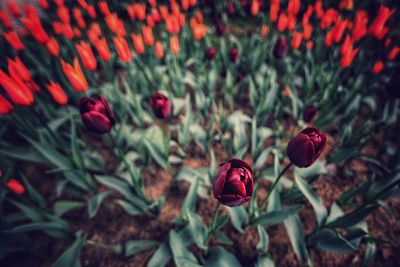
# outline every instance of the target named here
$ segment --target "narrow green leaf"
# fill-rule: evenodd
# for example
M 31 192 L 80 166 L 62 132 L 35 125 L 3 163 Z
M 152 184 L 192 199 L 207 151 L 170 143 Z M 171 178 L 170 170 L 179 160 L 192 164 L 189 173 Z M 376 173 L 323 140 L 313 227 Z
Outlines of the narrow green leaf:
M 72 245 L 60 256 L 52 266 L 53 267 L 80 267 L 81 265 L 79 259 L 80 252 L 86 240 L 86 235 L 77 235 L 76 239 Z
M 76 208 L 80 208 L 84 206 L 85 205 L 84 203 L 80 201 L 64 200 L 59 200 L 61 201 L 56 201 L 53 206 L 53 210 L 55 215 L 60 217 L 64 214 L 71 210 Z
M 269 211 L 271 212 L 265 212 L 261 214 L 256 218 L 250 222 L 251 225 L 256 226 L 256 225 L 267 226 L 273 225 L 281 222 L 285 220 L 292 215 L 296 214 L 299 211 L 304 207 L 301 205 L 294 205 L 292 206 L 284 207 L 279 210 Z
M 94 218 L 103 202 L 112 192 L 113 191 L 104 191 L 106 192 L 101 192 L 87 199 L 88 207 L 88 213 L 90 218 Z
M 241 265 L 234 255 L 229 252 L 226 251 L 223 247 L 217 246 L 209 249 L 207 256 L 205 260 L 205 266 L 210 267 L 241 267 Z
M 297 215 L 292 215 L 287 218 L 284 222 L 285 227 L 290 241 L 294 251 L 299 259 L 303 262 L 307 260 L 310 261 L 304 238 L 304 234 L 302 229 L 300 220 L 298 215 L 296 214 Z
M 240 233 L 244 233 L 244 229 L 243 228 L 248 224 L 249 220 L 248 215 L 244 207 L 243 206 L 240 206 L 236 207 L 227 207 L 227 209 L 231 218 L 232 223 L 235 229 L 239 231 Z
M 127 257 L 134 255 L 141 252 L 155 247 L 159 244 L 157 241 L 149 240 L 130 240 L 124 243 L 124 256 Z

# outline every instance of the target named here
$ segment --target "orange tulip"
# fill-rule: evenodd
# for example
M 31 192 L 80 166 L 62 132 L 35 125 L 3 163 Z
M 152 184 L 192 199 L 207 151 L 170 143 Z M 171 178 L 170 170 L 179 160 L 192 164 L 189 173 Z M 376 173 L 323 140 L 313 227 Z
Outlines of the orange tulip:
M 55 101 L 60 105 L 64 105 L 67 104 L 68 100 L 68 98 L 67 96 L 59 84 L 52 81 L 50 83 L 46 85 L 46 87 L 52 96 Z
M 65 6 L 59 6 L 57 10 L 57 14 L 60 19 L 63 23 L 68 23 L 70 22 L 70 18 L 69 9 Z
M 14 179 L 10 179 L 6 184 L 6 186 L 16 194 L 20 195 L 24 193 L 25 191 L 25 189 L 23 185 L 18 181 Z
M 20 18 L 22 15 L 21 9 L 17 1 L 13 0 L 8 0 L 7 3 L 7 5 L 8 9 L 15 18 Z
M 190 1 L 190 5 L 193 7 L 196 5 L 197 1 L 198 0 L 188 0 Z
M 280 4 L 279 0 L 273 0 L 271 1 L 270 10 L 270 18 L 271 22 L 275 22 L 277 21 L 280 8 Z
M 314 6 L 317 17 L 320 19 L 324 16 L 324 13 L 322 0 L 318 0 L 316 1 Z
M 310 24 L 304 24 L 303 27 L 303 37 L 305 40 L 309 40 L 310 39 L 312 34 L 313 28 Z
M 395 59 L 397 55 L 400 51 L 400 47 L 399 46 L 395 46 L 390 52 L 388 56 L 388 59 L 391 60 L 391 61 Z
M 287 29 L 290 31 L 294 29 L 296 24 L 296 17 L 292 15 L 289 15 L 288 18 L 287 25 Z
M 161 15 L 161 17 L 165 20 L 170 16 L 169 14 L 168 7 L 164 5 L 161 5 L 159 8 Z
M 57 40 L 53 37 L 52 37 L 47 41 L 46 46 L 47 52 L 54 57 L 57 57 L 60 53 L 60 46 L 58 44 Z
M 277 24 L 278 31 L 282 32 L 283 31 L 287 28 L 288 22 L 288 18 L 286 14 L 285 13 L 281 13 L 279 16 L 278 21 L 278 26 Z
M 250 11 L 253 16 L 257 16 L 259 13 L 261 5 L 261 0 L 253 0 L 251 4 Z
M 105 17 L 105 19 L 106 23 L 110 30 L 119 36 L 124 37 L 126 36 L 126 32 L 124 26 L 123 21 L 119 19 L 116 13 L 114 12 L 115 13 L 111 13 Z
M 60 24 L 61 30 L 63 34 L 68 40 L 72 40 L 74 38 L 75 34 L 73 29 L 70 24 L 61 24 L 61 26 Z
M 110 14 L 110 11 L 108 5 L 106 1 L 99 1 L 98 4 L 99 8 L 102 13 L 102 14 L 106 16 Z
M 0 115 L 5 115 L 9 114 L 13 111 L 13 107 L 11 103 L 4 97 L 1 94 L 0 97 Z
M 138 20 L 143 21 L 146 17 L 146 5 L 144 4 L 135 3 L 134 6 L 135 4 L 134 10 L 135 8 L 136 17 L 137 15 Z
M 385 41 L 384 45 L 386 46 L 384 47 L 389 47 L 392 41 L 391 38 L 387 38 Z
M 12 101 L 15 105 L 28 106 L 32 105 L 34 102 L 34 97 L 32 91 L 21 81 L 17 81 L 13 79 L 0 69 L 0 84 L 5 90 L 10 97 Z
M 289 16 L 291 16 L 295 17 L 297 14 L 300 8 L 300 0 L 289 0 L 287 10 Z
M 264 24 L 263 24 L 261 28 L 260 35 L 261 37 L 265 37 L 267 36 L 269 32 L 269 28 L 268 25 Z
M 353 9 L 353 0 L 341 0 L 339 4 L 339 8 L 342 9 L 344 9 L 350 11 Z
M 12 46 L 14 50 L 19 51 L 23 49 L 24 47 L 24 46 L 20 39 L 18 35 L 15 31 L 13 31 L 6 33 L 5 31 L 3 34 L 4 38 L 6 39 L 8 43 Z
M 302 38 L 302 33 L 300 32 L 294 31 L 292 39 L 292 41 L 291 45 L 294 50 L 296 50 L 300 47 L 302 40 L 303 36 Z
M 320 27 L 321 29 L 325 29 L 331 25 L 332 23 L 336 21 L 338 17 L 338 13 L 335 9 L 331 8 L 330 8 L 323 14 L 325 15 L 321 18 L 321 22 Z
M 134 4 L 129 5 L 127 7 L 127 11 L 128 15 L 131 20 L 134 20 L 136 16 L 136 12 Z
M 381 72 L 384 66 L 383 61 L 376 61 L 372 69 L 372 72 L 375 74 L 377 74 Z
M 155 8 L 153 8 L 151 12 L 151 16 L 152 18 L 155 23 L 159 23 L 161 20 L 161 16 L 159 11 Z
M 170 3 L 170 7 L 173 15 L 175 15 L 175 16 L 179 14 L 180 13 L 180 9 L 178 4 L 175 1 L 171 1 Z
M 79 63 L 78 59 L 75 56 L 73 63 L 73 65 L 67 63 L 63 60 L 61 60 L 61 64 L 64 72 L 71 84 L 74 89 L 78 92 L 84 92 L 89 88 L 88 83 L 86 79 Z
M 133 41 L 135 51 L 139 54 L 143 54 L 145 50 L 142 35 L 140 34 L 134 34 L 134 32 L 131 36 L 131 37 Z
M 161 41 L 156 41 L 155 46 L 155 53 L 158 59 L 159 57 L 159 59 L 163 58 L 164 54 L 164 49 L 163 45 Z
M 45 44 L 49 37 L 48 36 L 45 30 L 44 30 L 38 17 L 33 17 L 31 18 L 27 18 L 21 19 L 21 21 L 27 29 L 39 43 L 44 44 Z
M 86 28 L 86 23 L 79 8 L 74 8 L 73 11 L 74 16 L 77 23 L 79 27 L 79 28 L 84 29 Z
M 88 5 L 86 1 L 84 0 L 78 0 L 79 5 L 84 9 L 86 10 L 88 7 Z
M 88 5 L 86 10 L 88 13 L 90 17 L 90 18 L 95 19 L 97 16 L 97 14 L 94 6 L 90 5 Z
M 148 26 L 142 25 L 142 30 L 144 41 L 146 45 L 151 46 L 154 44 L 154 38 L 152 28 Z
M 54 4 L 55 2 L 57 6 L 61 6 L 64 5 L 64 0 L 53 0 Z
M 175 35 L 174 35 L 170 37 L 170 50 L 172 54 L 177 55 L 179 52 L 179 40 L 177 36 Z
M 96 69 L 97 67 L 97 62 L 95 57 L 94 56 L 93 51 L 91 47 L 87 42 L 81 41 L 80 43 L 75 45 L 76 49 L 77 49 L 84 66 L 90 71 L 92 71 Z
M 192 29 L 195 40 L 199 40 L 205 37 L 206 35 L 207 28 L 206 25 L 202 24 L 195 24 L 195 25 Z
M 111 57 L 109 49 L 107 42 L 107 41 L 104 37 L 102 38 L 97 39 L 93 41 L 92 41 L 97 50 L 98 54 L 99 54 L 103 61 L 108 61 L 112 58 Z
M 127 43 L 125 39 L 121 37 L 114 37 L 113 40 L 118 54 L 120 59 L 124 62 L 127 63 L 131 60 L 131 54 Z
M 23 63 L 18 56 L 13 60 L 12 60 L 9 58 L 7 58 L 8 62 L 8 70 L 11 77 L 18 77 L 20 78 L 24 81 L 30 81 L 31 79 L 31 75 L 29 71 Z
M 189 7 L 189 4 L 190 6 L 189 0 L 181 0 L 181 5 L 183 10 L 187 11 Z
M 314 46 L 314 42 L 310 40 L 308 42 L 307 40 L 306 47 L 310 50 L 312 50 Z
M 285 86 L 284 90 L 284 94 L 286 97 L 290 97 L 291 93 L 291 91 L 289 87 L 290 86 Z
M 155 23 L 153 17 L 151 15 L 147 15 L 146 17 L 146 21 L 149 27 L 151 27 L 151 28 L 155 26 Z
M 394 10 L 390 10 L 390 9 L 381 4 L 378 14 L 372 23 L 369 28 L 369 33 L 375 36 L 376 38 L 381 39 L 385 36 L 389 29 L 385 27 L 385 23 L 394 12 Z
M 156 0 L 148 0 L 149 3 L 153 8 L 157 6 Z

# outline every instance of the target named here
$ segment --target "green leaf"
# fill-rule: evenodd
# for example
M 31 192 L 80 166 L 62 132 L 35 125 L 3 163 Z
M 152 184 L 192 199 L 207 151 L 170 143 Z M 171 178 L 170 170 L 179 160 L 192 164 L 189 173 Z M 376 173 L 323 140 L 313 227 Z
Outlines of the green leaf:
M 320 230 L 316 236 L 317 244 L 319 248 L 329 252 L 338 253 L 350 253 L 357 250 L 357 246 L 350 241 L 345 239 L 345 238 L 331 229 L 323 228 L 325 229 Z
M 130 240 L 126 242 L 125 241 L 124 250 L 124 256 L 127 257 L 134 255 L 145 250 L 147 250 L 155 247 L 159 244 L 157 241 L 149 240 Z
M 41 154 L 34 150 L 29 150 L 25 148 L 22 149 L 18 148 L 10 148 L 12 147 L 4 149 L 0 149 L 0 154 L 2 154 L 11 158 L 35 163 L 43 164 L 48 162 Z
M 122 207 L 125 211 L 126 212 L 130 215 L 134 216 L 143 213 L 143 211 L 139 208 L 127 201 L 123 200 L 116 200 L 115 202 Z
M 145 146 L 148 150 L 153 159 L 164 169 L 168 169 L 169 167 L 168 159 L 168 155 L 165 155 L 160 148 L 157 147 L 151 142 L 146 138 L 143 141 Z
M 244 227 L 248 224 L 249 220 L 248 215 L 244 207 L 243 206 L 239 206 L 237 207 L 226 207 L 228 211 L 231 218 L 232 223 L 235 229 L 239 231 L 240 233 L 244 233 L 244 231 L 243 227 Z
M 26 136 L 24 136 L 26 140 L 28 140 L 32 145 L 34 147 L 51 163 L 56 166 L 63 169 L 72 169 L 72 167 L 67 157 L 66 157 L 61 154 L 56 150 L 52 148 L 52 146 L 45 144 L 43 141 L 39 142 L 35 141 L 32 139 Z
M 298 215 L 296 214 L 297 215 L 292 215 L 287 218 L 284 222 L 284 223 L 289 239 L 294 251 L 299 259 L 304 262 L 304 261 L 309 260 L 308 252 L 306 246 L 304 238 L 304 234 L 302 229 L 300 220 Z
M 84 162 L 82 158 L 82 155 L 79 150 L 78 143 L 78 139 L 77 135 L 75 119 L 71 116 L 70 122 L 71 120 L 71 137 L 70 139 L 71 145 L 72 159 L 76 166 L 81 169 L 84 168 Z
M 219 231 L 215 231 L 213 235 L 214 235 L 217 240 L 221 243 L 227 245 L 233 245 L 233 241 L 226 236 L 223 232 L 218 230 Z
M 90 218 L 94 218 L 97 213 L 100 207 L 103 202 L 112 192 L 113 191 L 104 191 L 106 192 L 101 192 L 89 198 L 87 198 L 88 208 L 88 213 Z
M 223 247 L 217 246 L 209 249 L 208 253 L 205 260 L 205 266 L 210 267 L 241 267 L 241 265 L 234 255 L 229 252 L 226 251 Z
M 29 223 L 17 226 L 11 229 L 6 231 L 8 233 L 20 233 L 32 231 L 43 231 L 51 236 L 58 238 L 64 238 L 68 237 L 68 233 L 67 235 L 68 230 L 65 226 L 65 225 L 58 222 L 32 222 L 34 223 Z
M 325 224 L 327 216 L 327 212 L 325 207 L 323 204 L 322 200 L 318 195 L 300 176 L 296 175 L 295 176 L 295 181 L 298 187 L 303 194 L 308 200 L 312 206 L 316 215 L 318 226 L 321 226 Z
M 191 183 L 191 186 L 188 193 L 187 194 L 182 205 L 182 209 L 181 210 L 182 214 L 188 213 L 190 212 L 194 212 L 196 207 L 197 195 L 197 191 L 198 187 L 199 179 L 195 179 L 194 182 Z
M 34 202 L 36 202 L 38 206 L 42 208 L 46 208 L 47 205 L 45 200 L 43 197 L 29 181 L 25 176 L 26 175 L 19 175 L 22 177 L 26 190 Z
M 271 258 L 267 256 L 258 256 L 257 261 L 255 267 L 274 267 L 275 265 Z
M 295 167 L 294 170 L 295 175 L 297 175 L 303 178 L 306 178 L 324 174 L 328 173 L 327 172 L 325 162 L 321 161 L 318 158 L 312 165 L 306 168 L 301 168 Z
M 189 229 L 192 235 L 192 237 L 195 242 L 199 248 L 204 249 L 207 247 L 205 243 L 206 235 L 206 229 L 202 221 L 202 218 L 196 214 L 188 211 L 187 216 L 189 223 Z
M 267 253 L 269 245 L 269 238 L 267 233 L 265 230 L 265 228 L 260 225 L 257 225 L 257 227 L 259 238 L 259 242 L 256 247 L 259 250 L 264 253 Z
M 80 267 L 81 265 L 79 259 L 80 252 L 86 240 L 86 235 L 78 234 L 77 233 L 76 238 L 76 239 L 72 245 L 60 256 L 52 266 L 53 267 Z
M 169 238 L 169 243 L 176 266 L 179 267 L 191 266 L 195 267 L 202 266 L 198 264 L 197 260 L 193 254 L 187 249 L 183 241 L 181 236 L 175 231 L 171 230 Z
M 292 206 L 284 207 L 278 210 L 267 212 L 262 213 L 256 218 L 251 221 L 250 224 L 254 226 L 259 225 L 264 226 L 268 226 L 276 224 L 281 222 L 285 220 L 292 215 L 296 214 L 299 211 L 304 207 L 301 205 L 294 205 Z
M 355 225 L 361 221 L 370 214 L 377 208 L 380 206 L 377 204 L 372 204 L 374 205 L 370 205 L 354 210 L 354 211 L 344 215 L 331 222 L 327 224 L 326 223 L 326 227 L 333 228 L 337 228 L 335 227 L 342 228 L 346 228 Z
M 53 210 L 55 215 L 60 217 L 64 214 L 71 210 L 76 208 L 80 208 L 84 206 L 85 205 L 84 203 L 80 201 L 64 200 L 59 200 L 61 201 L 56 201 L 53 206 Z
M 377 247 L 375 242 L 368 242 L 364 257 L 361 266 L 371 266 L 375 257 L 377 251 Z

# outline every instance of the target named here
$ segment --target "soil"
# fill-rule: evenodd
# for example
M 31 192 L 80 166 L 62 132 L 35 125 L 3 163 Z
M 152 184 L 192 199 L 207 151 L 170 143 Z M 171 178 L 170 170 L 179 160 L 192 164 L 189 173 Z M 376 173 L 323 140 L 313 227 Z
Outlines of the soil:
M 82 229 L 88 233 L 88 240 L 106 244 L 115 244 L 130 240 L 155 240 L 162 242 L 166 237 L 169 231 L 175 227 L 173 221 L 180 213 L 181 204 L 190 185 L 182 181 L 179 185 L 173 178 L 180 166 L 173 167 L 172 174 L 155 165 L 143 169 L 143 176 L 146 194 L 149 198 L 156 199 L 162 196 L 167 197 L 160 215 L 156 218 L 143 215 L 139 216 L 130 216 L 112 201 L 120 197 L 116 192 L 104 202 L 95 218 L 90 221 L 85 208 L 74 210 L 66 214 L 65 218 L 69 221 L 72 229 L 77 230 Z M 400 261 L 400 242 L 397 238 L 400 234 L 400 200 L 393 200 L 388 203 L 391 213 L 381 207 L 366 219 L 372 236 L 388 241 L 383 244 L 379 244 L 376 257 L 373 266 L 397 266 Z M 358 160 L 354 160 L 343 166 L 336 166 L 333 170 L 346 167 L 351 170 L 352 175 L 345 177 L 334 172 L 320 177 L 312 186 L 323 200 L 324 204 L 328 207 L 346 190 L 359 184 L 367 179 L 367 173 L 370 168 L 366 163 Z M 16 266 L 20 267 L 29 266 L 50 266 L 69 245 L 68 241 L 51 238 L 39 232 L 35 232 L 31 234 L 33 242 L 32 249 L 39 255 L 28 254 L 23 252 L 12 254 L 0 262 L 0 266 Z M 91 245 L 87 245 L 82 248 L 80 258 L 83 266 L 110 266 L 114 267 L 123 266 L 144 267 L 156 249 L 152 249 L 127 258 L 117 255 L 111 249 L 101 248 Z M 223 228 L 224 233 L 234 242 L 234 246 L 223 246 L 229 251 L 233 253 L 244 266 L 254 266 L 257 256 L 256 246 L 258 242 L 257 230 L 250 227 L 246 228 L 245 234 L 239 234 L 229 221 Z M 292 248 L 283 224 L 267 227 L 269 238 L 269 252 L 277 266 L 305 266 L 297 258 Z M 318 250 L 310 250 L 315 266 L 360 266 L 365 252 L 365 245 L 361 244 L 359 252 L 346 254 L 333 254 Z M 49 204 L 57 199 L 54 191 L 55 182 L 50 175 L 45 174 L 46 168 L 24 164 L 24 168 L 31 182 L 45 197 Z M 211 159 L 201 151 L 195 144 L 191 143 L 188 148 L 183 165 L 193 168 L 208 167 Z M 310 234 L 316 225 L 312 207 L 304 200 L 300 200 L 306 207 L 299 213 L 305 235 Z M 202 217 L 205 224 L 210 224 L 213 210 L 217 201 L 211 197 L 207 199 L 199 199 L 196 212 Z M 220 143 L 213 145 L 218 163 L 228 160 L 228 155 Z M 267 194 L 270 183 L 262 181 L 260 185 L 259 195 L 261 199 Z M 363 153 L 376 156 L 374 141 L 364 149 Z M 104 155 L 110 155 L 104 145 L 94 143 L 93 146 Z M 115 160 L 106 161 L 113 163 L 107 165 L 107 171 L 115 170 Z M 201 254 L 200 250 L 191 245 L 190 249 L 197 255 Z M 175 266 L 172 261 L 167 266 Z M 272 161 L 268 161 L 267 165 L 271 166 Z M 327 153 L 335 148 L 331 146 Z M 210 244 L 217 244 L 213 239 Z M 248 156 L 245 160 L 252 161 Z M 331 138 L 330 144 L 335 144 Z

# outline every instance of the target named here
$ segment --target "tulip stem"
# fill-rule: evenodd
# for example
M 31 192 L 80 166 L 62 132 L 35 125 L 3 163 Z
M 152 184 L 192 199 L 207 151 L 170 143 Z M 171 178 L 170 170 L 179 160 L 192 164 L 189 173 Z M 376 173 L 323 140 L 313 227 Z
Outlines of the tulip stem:
M 136 182 L 135 176 L 132 171 L 131 168 L 131 167 L 126 159 L 124 154 L 122 150 L 115 140 L 112 134 L 110 134 L 112 133 L 108 134 L 109 138 L 110 139 L 113 146 L 114 147 L 117 149 L 119 155 L 120 161 L 121 159 L 124 163 L 125 164 L 130 176 L 131 176 L 132 182 L 134 182 L 135 185 L 137 185 L 137 180 Z M 135 189 L 138 193 L 142 191 L 137 189 L 139 188 L 135 188 Z
M 289 170 L 292 165 L 292 162 L 291 162 L 282 170 L 274 181 L 266 197 L 265 197 L 263 202 L 260 208 L 260 210 L 264 209 L 266 205 L 268 202 L 268 200 L 276 186 L 277 186 L 280 180 L 284 173 L 285 173 Z
M 212 220 L 210 226 L 208 230 L 207 239 L 214 230 L 215 225 L 218 215 L 220 207 L 220 202 L 218 202 L 216 207 L 213 212 Z

